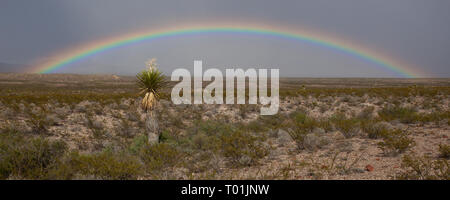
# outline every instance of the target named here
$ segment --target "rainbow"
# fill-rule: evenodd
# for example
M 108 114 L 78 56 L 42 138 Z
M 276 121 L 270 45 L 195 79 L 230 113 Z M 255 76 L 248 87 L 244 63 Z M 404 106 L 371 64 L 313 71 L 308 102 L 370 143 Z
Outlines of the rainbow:
M 36 73 L 51 73 L 66 66 L 68 66 L 76 62 L 105 51 L 141 42 L 165 38 L 199 34 L 230 33 L 241 33 L 246 34 L 277 37 L 287 39 L 291 39 L 309 43 L 337 51 L 374 64 L 387 71 L 393 72 L 400 77 L 413 78 L 423 76 L 423 74 L 415 69 L 407 65 L 379 53 L 381 51 L 374 51 L 364 47 L 356 45 L 355 42 L 349 42 L 337 37 L 331 37 L 316 31 L 293 30 L 271 26 L 227 25 L 190 25 L 182 27 L 178 26 L 170 28 L 161 28 L 156 30 L 136 32 L 120 36 L 92 42 L 73 48 L 67 50 L 52 56 L 52 60 L 34 66 L 27 72 Z

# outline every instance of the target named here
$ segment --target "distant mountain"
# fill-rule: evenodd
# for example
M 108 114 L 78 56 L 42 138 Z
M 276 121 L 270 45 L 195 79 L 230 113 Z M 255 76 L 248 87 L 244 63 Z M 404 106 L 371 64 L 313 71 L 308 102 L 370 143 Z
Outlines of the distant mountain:
M 0 73 L 15 72 L 23 72 L 27 69 L 30 67 L 28 65 L 18 64 L 4 63 L 6 62 L 0 62 Z
M 22 73 L 16 73 L 0 73 L 0 81 L 34 81 L 38 82 L 42 81 L 49 82 L 66 82 L 64 83 L 73 82 L 77 83 L 80 82 L 104 81 L 109 82 L 126 82 L 134 84 L 136 78 L 133 76 L 120 76 L 112 74 L 44 74 Z

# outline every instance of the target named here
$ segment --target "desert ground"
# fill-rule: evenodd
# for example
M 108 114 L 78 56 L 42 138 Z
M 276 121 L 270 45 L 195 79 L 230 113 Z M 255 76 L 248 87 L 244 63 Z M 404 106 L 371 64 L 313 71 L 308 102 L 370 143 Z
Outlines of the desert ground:
M 0 76 L 0 179 L 307 179 L 450 179 L 448 160 L 450 156 L 450 112 L 449 108 L 450 79 L 314 78 L 281 78 L 280 83 L 280 109 L 277 115 L 259 116 L 259 105 L 175 105 L 169 100 L 171 87 L 162 95 L 156 108 L 156 115 L 160 134 L 158 144 L 148 144 L 147 134 L 150 123 L 154 123 L 140 107 L 141 98 L 133 76 L 56 74 L 46 75 L 5 73 Z

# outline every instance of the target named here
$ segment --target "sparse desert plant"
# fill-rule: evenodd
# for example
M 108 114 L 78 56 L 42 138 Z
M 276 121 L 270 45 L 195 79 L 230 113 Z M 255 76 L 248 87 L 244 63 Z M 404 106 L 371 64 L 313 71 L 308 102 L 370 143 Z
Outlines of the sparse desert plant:
M 356 135 L 359 131 L 359 125 L 360 121 L 358 119 L 354 118 L 347 118 L 344 114 L 340 113 L 338 113 L 331 117 L 331 119 L 330 119 L 333 123 L 336 129 L 340 131 L 346 138 L 350 138 Z
M 238 112 L 242 119 L 244 119 L 248 116 L 247 115 L 253 112 L 256 112 L 257 110 L 257 106 L 255 105 L 250 104 L 246 104 L 244 105 L 240 105 L 239 104 L 238 109 L 239 107 Z
M 368 106 L 370 107 L 365 107 L 359 114 L 358 112 L 357 118 L 363 120 L 369 120 L 373 119 L 373 113 L 375 108 L 372 106 Z
M 133 105 L 131 106 L 130 107 L 126 113 L 125 118 L 129 120 L 130 121 L 134 122 L 138 122 L 138 124 L 141 120 L 140 117 L 140 113 L 137 106 Z
M 439 154 L 440 152 L 439 156 L 443 158 L 448 159 L 450 158 L 450 146 L 445 144 L 439 144 Z
M 139 156 L 145 165 L 146 171 L 153 176 L 157 175 L 160 170 L 167 168 L 173 167 L 179 164 L 182 164 L 184 155 L 183 153 L 173 146 L 165 143 L 156 143 L 158 144 L 147 145 L 142 148 L 139 153 Z
M 116 180 L 137 179 L 141 175 L 143 175 L 143 167 L 137 158 L 132 156 L 125 153 L 117 153 L 110 151 L 104 151 L 99 153 L 89 154 L 80 154 L 76 152 L 72 153 L 70 158 L 66 164 L 70 167 L 70 171 L 75 174 L 79 174 L 86 177 L 92 177 L 98 179 L 112 180 Z
M 108 151 L 91 154 L 80 154 L 76 152 L 67 153 L 67 144 L 61 141 L 51 141 L 41 137 L 31 138 L 16 132 L 3 132 L 0 136 L 0 178 L 5 179 L 63 179 L 84 178 L 117 179 L 134 179 L 143 174 L 140 162 L 135 158 L 127 154 Z
M 175 133 L 170 131 L 167 129 L 162 131 L 159 137 L 159 142 L 171 143 L 175 143 L 177 142 L 176 135 L 176 131 Z
M 31 127 L 32 128 L 32 132 L 36 134 L 44 134 L 48 132 L 48 129 L 51 124 L 54 123 L 51 119 L 47 117 L 48 112 L 47 111 L 42 109 L 38 109 L 38 111 L 30 111 L 28 112 L 28 116 L 26 120 Z
M 58 117 L 63 119 L 64 118 L 69 114 L 70 114 L 71 110 L 70 110 L 69 106 L 65 106 L 61 107 L 57 107 L 53 109 L 53 111 Z
M 92 102 L 88 100 L 85 100 L 81 102 L 76 105 L 75 104 L 74 111 L 79 112 L 85 112 L 89 111 L 89 107 L 93 106 L 92 105 Z
M 438 122 L 444 121 L 445 124 L 445 120 L 447 121 L 446 123 L 449 124 L 450 122 L 450 111 L 436 111 L 428 114 L 421 114 L 418 120 L 421 120 L 419 121 L 424 123 L 429 122 Z
M 444 159 L 432 160 L 431 158 L 424 156 L 419 156 L 413 154 L 409 155 L 405 155 L 402 160 L 402 164 L 401 166 L 404 171 L 396 175 L 396 179 L 420 180 L 450 180 L 450 172 L 449 165 L 448 161 Z
M 229 134 L 225 134 L 221 135 L 221 147 L 224 156 L 230 159 L 231 164 L 239 166 L 246 166 L 257 163 L 258 160 L 264 157 L 268 154 L 268 149 L 262 144 L 263 138 L 254 136 L 249 133 L 240 131 L 234 131 Z
M 186 127 L 183 121 L 183 117 L 181 116 L 177 113 L 173 114 L 168 112 L 163 114 L 165 114 L 166 117 L 162 118 L 161 121 L 162 126 L 167 127 L 179 129 L 183 129 Z M 157 117 L 163 117 L 164 115 L 161 115 L 161 114 Z
M 330 120 L 327 118 L 322 118 L 324 119 L 320 119 L 318 122 L 318 126 L 324 130 L 325 132 L 329 132 L 333 131 L 333 125 L 331 121 L 332 120 Z
M 196 161 L 195 165 L 199 165 L 198 163 L 206 163 L 210 162 L 212 155 L 217 157 L 219 156 L 227 158 L 228 163 L 235 167 L 251 165 L 255 164 L 268 153 L 268 148 L 262 144 L 266 139 L 265 135 L 261 133 L 253 134 L 244 129 L 238 128 L 232 125 L 219 122 L 220 121 L 213 121 L 210 120 L 206 121 L 196 121 L 194 125 L 187 131 L 187 137 L 181 138 L 179 142 L 182 149 L 194 157 Z
M 124 119 L 122 119 L 120 125 L 119 131 L 119 135 L 123 137 L 129 138 L 133 137 L 134 133 L 134 130 L 132 126 L 128 120 Z
M 311 161 L 312 167 L 316 168 L 316 171 L 324 171 L 328 173 L 329 174 L 339 174 L 344 175 L 349 174 L 353 171 L 357 170 L 356 166 L 361 160 L 363 154 L 354 153 L 350 152 L 343 152 L 338 151 L 334 152 L 329 152 L 332 153 L 331 157 L 326 159 L 325 162 L 316 163 L 315 161 Z
M 387 106 L 380 110 L 378 114 L 381 119 L 387 121 L 398 120 L 403 123 L 414 123 L 418 121 L 420 117 L 415 109 L 409 107 L 391 106 Z
M 316 126 L 317 128 L 318 123 L 316 119 L 310 117 L 304 112 L 296 112 L 291 114 L 294 118 L 294 124 L 299 127 L 303 129 L 308 132 L 309 132 L 313 131 Z
M 385 133 L 383 137 L 383 141 L 378 143 L 378 147 L 384 151 L 385 155 L 388 155 L 395 156 L 404 152 L 408 149 L 415 145 L 415 144 L 414 140 L 408 137 L 408 133 L 405 131 L 399 129 L 395 129 Z
M 146 146 L 148 139 L 146 135 L 144 134 L 139 134 L 141 135 L 136 135 L 133 139 L 128 149 L 132 154 L 137 155 L 141 150 L 143 148 Z
M 313 131 L 317 124 L 316 120 L 308 116 L 307 115 L 306 113 L 302 112 L 298 112 L 291 114 L 292 118 L 290 122 L 289 122 L 287 126 L 288 127 L 286 130 L 294 140 L 296 143 L 299 149 L 304 149 L 305 147 L 304 145 L 306 136 Z
M 57 166 L 59 160 L 63 155 L 67 149 L 66 143 L 59 141 L 50 141 L 41 137 L 33 138 L 26 138 L 23 134 L 16 132 L 5 132 L 0 135 L 0 178 L 5 179 L 9 178 L 32 179 L 44 179 L 49 178 L 47 173 Z
M 18 123 L 14 121 L 6 120 L 5 124 L 1 127 L 0 128 L 0 133 L 15 133 L 20 132 L 19 125 Z
M 325 137 L 318 136 L 320 135 L 316 133 L 310 133 L 303 137 L 303 145 L 300 145 L 305 149 L 310 151 L 314 151 L 321 148 L 326 145 L 329 144 L 329 140 L 326 140 Z M 297 145 L 299 145 L 298 143 Z
M 341 100 L 342 102 L 346 102 L 347 103 L 351 101 L 351 96 L 347 95 L 345 95 Z
M 183 146 L 185 143 L 188 147 L 185 148 L 193 148 L 198 150 L 214 152 L 218 152 L 220 148 L 218 144 L 220 143 L 220 135 L 227 134 L 231 132 L 235 131 L 235 128 L 229 124 L 223 123 L 219 121 L 215 121 L 211 120 L 203 121 L 199 120 L 194 122 L 194 125 L 190 127 L 187 131 L 187 137 L 183 138 L 180 142 Z
M 371 120 L 367 120 L 369 121 L 361 121 L 361 127 L 364 132 L 368 134 L 366 135 L 371 139 L 377 139 L 382 138 L 388 134 L 390 130 L 388 125 L 387 122 L 375 122 Z
M 85 125 L 91 130 L 94 137 L 95 138 L 101 138 L 105 136 L 106 132 L 102 122 L 95 118 L 94 117 L 92 114 L 88 113 L 86 113 L 86 118 Z
M 137 76 L 137 84 L 140 90 L 140 95 L 144 94 L 141 105 L 145 112 L 150 111 L 147 122 L 147 128 L 149 132 L 148 135 L 149 143 L 156 143 L 159 136 L 158 127 L 158 123 L 157 118 L 153 112 L 157 102 L 161 95 L 162 89 L 168 84 L 163 75 L 156 67 L 156 59 L 152 59 L 147 63 L 148 69 L 140 72 Z
M 260 128 L 258 129 L 267 129 L 265 130 L 272 129 L 277 129 L 283 126 L 283 124 L 286 118 L 283 114 L 279 113 L 278 113 L 274 115 L 262 115 L 258 116 L 257 123 L 258 124 Z

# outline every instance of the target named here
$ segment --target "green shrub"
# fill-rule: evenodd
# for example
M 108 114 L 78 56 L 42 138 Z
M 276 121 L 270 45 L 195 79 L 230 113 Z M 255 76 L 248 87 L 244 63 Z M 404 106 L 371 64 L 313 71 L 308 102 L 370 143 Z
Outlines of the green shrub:
M 32 129 L 33 133 L 40 134 L 44 134 L 48 132 L 48 129 L 52 122 L 48 120 L 47 115 L 48 113 L 44 111 L 36 113 L 30 112 L 28 117 L 26 121 L 29 123 Z
M 414 180 L 450 180 L 450 171 L 448 161 L 444 159 L 437 160 L 433 160 L 428 157 L 420 157 L 413 155 L 405 155 L 402 160 L 401 168 L 405 171 L 401 173 L 395 178 L 401 179 Z
M 242 128 L 248 131 L 255 132 L 261 132 L 269 130 L 269 128 L 264 126 L 261 122 L 257 120 L 254 120 L 250 122 L 249 123 L 244 125 L 242 124 L 241 123 L 241 128 Z
M 259 115 L 257 119 L 251 121 L 247 124 L 238 124 L 237 128 L 244 129 L 251 132 L 262 132 L 271 130 L 275 130 L 281 128 L 286 119 L 286 116 L 282 114 L 278 113 L 274 115 Z
M 182 164 L 184 154 L 180 151 L 171 145 L 163 143 L 160 143 L 152 145 L 148 145 L 142 148 L 139 154 L 139 156 L 143 162 L 145 166 L 145 168 L 150 174 L 154 174 L 163 169 L 173 167 L 178 164 Z
M 359 123 L 360 121 L 354 118 L 348 118 L 343 114 L 339 113 L 339 114 L 334 115 L 331 119 L 336 129 L 340 131 L 346 138 L 350 138 L 354 136 L 358 133 L 359 129 Z
M 55 141 L 51 141 L 39 137 L 26 139 L 22 134 L 15 132 L 10 132 L 0 134 L 0 175 L 3 180 L 10 177 L 29 179 L 44 179 L 48 178 L 48 172 L 57 166 L 60 159 L 63 155 L 67 148 L 65 142 Z
M 219 150 L 218 143 L 220 143 L 220 135 L 228 133 L 234 131 L 235 129 L 234 127 L 228 124 L 217 121 L 208 120 L 206 121 L 201 121 L 199 120 L 194 122 L 194 125 L 190 127 L 187 131 L 186 137 L 182 138 L 180 142 L 182 146 L 183 144 L 186 148 L 191 149 L 205 151 L 216 152 Z
M 371 139 L 377 139 L 382 138 L 387 135 L 388 135 L 390 130 L 389 129 L 388 125 L 380 122 L 376 123 L 373 121 L 361 121 L 361 127 L 364 132 L 368 134 L 366 135 Z
M 70 167 L 73 174 L 83 175 L 85 179 L 91 177 L 97 179 L 114 180 L 118 180 L 137 179 L 141 175 L 143 175 L 143 166 L 136 157 L 129 155 L 125 153 L 116 153 L 109 151 L 103 151 L 103 152 L 85 155 L 76 153 L 72 154 L 70 160 L 66 163 Z
M 390 155 L 394 156 L 404 152 L 408 149 L 415 145 L 415 143 L 413 139 L 409 138 L 407 133 L 404 131 L 397 129 L 385 133 L 383 137 L 383 141 L 378 143 L 378 147 L 383 150 L 383 151 L 386 155 Z
M 388 106 L 383 108 L 383 109 L 378 112 L 379 116 L 382 120 L 387 121 L 398 120 L 403 123 L 414 123 L 420 120 L 420 116 L 417 113 L 415 109 L 409 107 L 389 106 Z
M 239 129 L 237 127 L 217 121 L 197 121 L 194 126 L 189 129 L 187 136 L 181 139 L 180 143 L 183 150 L 196 158 L 192 159 L 199 163 L 206 162 L 212 157 L 212 154 L 222 156 L 228 159 L 229 163 L 236 166 L 249 165 L 255 164 L 261 158 L 269 153 L 262 143 L 267 138 L 263 135 L 255 135 L 251 134 L 245 128 Z
M 0 178 L 5 179 L 9 178 L 30 179 L 72 179 L 76 178 L 117 179 L 136 179 L 143 174 L 142 165 L 138 158 L 122 152 L 117 152 L 107 151 L 91 154 L 80 154 L 76 152 L 69 153 L 65 143 L 60 141 L 52 141 L 39 137 L 35 138 L 27 137 L 18 133 L 2 133 L 0 136 Z
M 176 132 L 170 131 L 170 129 L 165 129 L 167 130 L 163 130 L 159 136 L 159 142 L 164 143 L 176 144 L 177 142 L 178 136 Z
M 221 143 L 223 154 L 226 157 L 230 159 L 231 163 L 238 166 L 255 164 L 258 160 L 264 157 L 268 154 L 268 150 L 261 142 L 265 139 L 263 138 L 254 136 L 248 133 L 239 131 L 235 131 L 228 134 L 223 134 L 220 139 L 221 139 Z
M 313 131 L 315 127 L 319 126 L 318 125 L 318 122 L 313 118 L 309 117 L 306 113 L 302 112 L 295 112 L 297 113 L 293 113 L 295 126 L 296 125 L 309 132 Z
M 266 130 L 273 129 L 277 129 L 281 127 L 282 127 L 284 120 L 285 122 L 286 117 L 280 113 L 278 113 L 274 115 L 259 115 L 258 119 L 257 119 L 260 125 L 260 127 Z
M 148 142 L 148 138 L 146 134 L 142 134 L 135 136 L 132 141 L 128 149 L 132 154 L 136 155 L 140 152 L 142 148 L 146 146 Z
M 307 134 L 311 133 L 314 129 L 314 128 L 318 126 L 318 122 L 314 119 L 309 117 L 303 112 L 297 112 L 292 114 L 292 118 L 288 125 L 287 124 L 287 129 L 286 129 L 292 138 L 293 138 L 297 145 L 299 149 L 304 149 L 304 141 Z
M 420 121 L 425 123 L 426 122 L 439 122 L 444 120 L 448 120 L 447 121 L 448 124 L 450 121 L 450 111 L 437 111 L 427 114 L 422 114 L 419 119 Z

